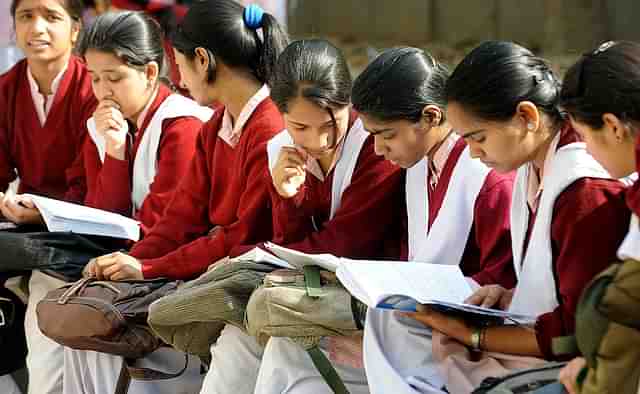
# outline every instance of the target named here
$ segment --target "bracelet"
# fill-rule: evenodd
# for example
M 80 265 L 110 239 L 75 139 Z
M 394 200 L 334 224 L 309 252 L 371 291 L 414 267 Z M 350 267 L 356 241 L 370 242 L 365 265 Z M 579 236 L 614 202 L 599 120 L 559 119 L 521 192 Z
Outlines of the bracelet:
M 478 349 L 481 350 L 486 349 L 486 334 L 487 330 L 485 326 L 484 328 L 480 329 L 480 336 L 479 345 Z
M 478 328 L 474 328 L 471 334 L 471 337 L 470 344 L 473 350 L 480 350 L 481 341 L 482 337 L 482 332 L 483 330 Z

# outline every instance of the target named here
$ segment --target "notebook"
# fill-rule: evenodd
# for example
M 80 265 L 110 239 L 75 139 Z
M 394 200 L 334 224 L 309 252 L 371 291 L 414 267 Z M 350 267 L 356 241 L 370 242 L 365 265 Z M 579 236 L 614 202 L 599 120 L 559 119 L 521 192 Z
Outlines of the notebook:
M 115 213 L 71 203 L 40 196 L 26 194 L 24 195 L 30 197 L 39 211 L 49 231 L 54 232 L 71 232 L 81 234 L 104 236 L 138 241 L 140 237 L 140 231 L 139 222 L 130 218 Z
M 342 258 L 337 271 L 337 276 L 340 281 L 351 294 L 369 307 L 414 312 L 419 303 L 449 315 L 458 315 L 473 322 L 492 324 L 513 322 L 519 324 L 531 324 L 536 321 L 534 317 L 514 314 L 503 311 L 464 304 L 464 302 L 472 293 L 471 287 L 461 271 L 458 265 L 436 264 L 425 263 L 354 260 Z

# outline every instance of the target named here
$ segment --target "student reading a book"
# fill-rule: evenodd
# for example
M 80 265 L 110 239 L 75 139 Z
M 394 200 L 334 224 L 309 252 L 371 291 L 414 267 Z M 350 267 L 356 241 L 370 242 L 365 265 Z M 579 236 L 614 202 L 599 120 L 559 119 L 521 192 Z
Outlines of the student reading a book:
M 107 14 L 100 17 L 83 33 L 79 46 L 79 53 L 86 61 L 94 92 L 100 103 L 87 123 L 89 137 L 85 143 L 82 159 L 84 180 L 70 188 L 75 195 L 84 195 L 86 205 L 134 216 L 140 220 L 143 231 L 152 226 L 161 215 L 179 180 L 187 170 L 189 162 L 195 150 L 195 143 L 200 127 L 212 114 L 211 110 L 179 95 L 174 95 L 159 81 L 163 71 L 164 58 L 160 31 L 154 22 L 142 14 L 130 12 L 121 14 Z M 62 387 L 63 347 L 42 336 L 37 326 L 35 308 L 38 302 L 51 290 L 61 284 L 39 270 L 52 270 L 68 279 L 77 279 L 88 260 L 124 246 L 119 240 L 71 233 L 23 233 L 1 232 L 0 243 L 3 251 L 0 260 L 3 269 L 34 269 L 30 282 L 30 293 L 25 324 L 29 354 L 27 359 L 30 375 L 38 385 L 32 387 L 42 393 L 60 392 Z M 21 204 L 29 205 L 29 201 L 24 197 Z
M 197 139 L 195 155 L 164 215 L 142 241 L 136 243 L 129 254 L 116 253 L 99 257 L 90 263 L 87 273 L 101 279 L 120 280 L 165 277 L 175 279 L 192 278 L 206 271 L 207 267 L 228 255 L 235 245 L 263 242 L 271 238 L 272 228 L 268 189 L 264 177 L 268 172 L 266 142 L 284 128 L 282 117 L 274 103 L 270 100 L 267 82 L 271 76 L 278 56 L 289 40 L 274 18 L 255 6 L 244 7 L 231 0 L 207 0 L 193 4 L 172 40 L 183 84 L 200 104 L 208 104 L 218 100 L 224 105 L 203 127 Z M 123 362 L 121 357 L 91 352 L 65 349 L 65 393 L 93 393 L 112 392 Z M 202 379 L 193 380 L 199 373 L 199 363 L 194 362 L 189 365 L 189 374 L 169 381 L 133 382 L 129 393 L 191 393 L 198 390 Z M 184 360 L 184 356 L 172 350 L 162 349 L 139 361 L 141 365 L 171 371 L 177 360 Z M 226 353 L 224 357 L 232 360 L 235 355 Z
M 445 84 L 449 71 L 423 50 L 405 47 L 388 50 L 377 57 L 354 82 L 353 103 L 369 133 L 374 136 L 376 153 L 387 160 L 407 169 L 406 194 L 408 217 L 409 261 L 459 265 L 474 288 L 495 283 L 510 289 L 515 285 L 509 228 L 509 214 L 514 172 L 501 173 L 491 169 L 479 160 L 470 156 L 468 143 L 454 132 L 445 114 Z M 411 386 L 429 385 L 427 373 L 435 368 L 431 355 L 431 330 L 415 320 L 391 311 L 369 308 L 365 325 L 364 361 L 372 393 L 411 392 Z
M 426 309 L 411 315 L 434 330 L 433 353 L 449 392 L 468 393 L 486 377 L 503 375 L 512 369 L 525 367 L 556 358 L 551 349 L 552 338 L 573 333 L 575 309 L 580 293 L 590 279 L 615 259 L 616 251 L 628 228 L 629 213 L 624 200 L 625 185 L 611 177 L 587 152 L 579 137 L 558 108 L 560 85 L 547 63 L 519 45 L 510 42 L 488 41 L 473 50 L 456 68 L 446 84 L 447 116 L 455 131 L 468 142 L 471 155 L 500 172 L 517 170 L 511 209 L 511 229 L 514 264 L 518 280 L 516 287 L 510 289 L 497 285 L 483 286 L 467 302 L 538 317 L 534 327 L 512 326 L 484 327 L 471 326 L 464 321 Z
M 561 92 L 561 106 L 568 114 L 573 128 L 581 135 L 593 157 L 601 163 L 613 177 L 620 178 L 628 176 L 639 168 L 640 160 L 640 148 L 637 144 L 638 132 L 638 125 L 640 121 L 640 96 L 637 92 L 640 87 L 640 45 L 635 42 L 606 42 L 593 51 L 581 57 L 566 73 Z M 636 183 L 627 190 L 627 204 L 632 211 L 632 218 L 628 233 L 617 254 L 620 259 L 634 259 L 640 261 L 640 234 L 638 224 L 638 215 L 640 215 L 640 184 Z M 577 394 L 576 382 L 578 374 L 585 364 L 584 358 L 577 358 L 560 373 L 560 379 L 571 394 Z
M 401 169 L 376 154 L 373 137 L 366 132 L 360 119 L 350 106 L 352 80 L 345 58 L 337 48 L 325 40 L 303 40 L 292 43 L 280 56 L 274 77 L 271 95 L 285 118 L 287 129 L 269 141 L 268 152 L 270 171 L 270 185 L 274 230 L 274 243 L 306 253 L 329 253 L 342 257 L 399 259 L 399 248 L 389 247 L 402 239 L 403 199 Z M 272 338 L 266 347 L 257 382 L 247 382 L 247 390 L 262 393 L 282 393 L 293 385 L 310 394 L 330 391 L 303 348 L 286 338 Z M 368 392 L 361 356 L 361 339 L 329 338 L 321 345 L 352 392 Z M 251 368 L 258 372 L 260 350 L 242 361 L 247 371 Z M 225 381 L 212 381 L 208 393 L 218 393 Z M 215 372 L 218 380 L 228 371 Z

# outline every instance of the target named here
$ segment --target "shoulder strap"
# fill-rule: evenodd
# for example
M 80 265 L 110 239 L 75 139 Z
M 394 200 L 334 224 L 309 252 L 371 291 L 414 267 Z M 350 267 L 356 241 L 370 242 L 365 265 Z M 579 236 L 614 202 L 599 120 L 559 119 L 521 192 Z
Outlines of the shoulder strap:
M 331 363 L 317 345 L 307 350 L 307 351 L 315 367 L 335 394 L 349 394 L 349 392 L 334 368 Z
M 175 373 L 169 373 L 147 368 L 134 367 L 135 360 L 131 359 L 127 359 L 123 362 L 116 386 L 114 394 L 127 394 L 130 384 L 132 379 L 145 381 L 162 380 L 172 379 L 178 377 L 184 373 L 188 366 L 188 354 L 185 352 L 185 363 L 183 368 L 179 371 Z

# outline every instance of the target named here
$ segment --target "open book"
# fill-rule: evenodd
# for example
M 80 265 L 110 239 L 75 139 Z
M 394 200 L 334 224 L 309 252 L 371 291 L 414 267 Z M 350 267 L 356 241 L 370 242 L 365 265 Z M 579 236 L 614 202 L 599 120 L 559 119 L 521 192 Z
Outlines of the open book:
M 248 260 L 271 264 L 279 267 L 291 269 L 302 269 L 306 266 L 318 266 L 329 271 L 335 272 L 339 264 L 340 258 L 329 254 L 309 254 L 298 251 L 267 242 L 265 246 L 271 253 L 257 247 L 235 258 L 239 260 Z
M 140 230 L 138 222 L 130 218 L 114 213 L 93 208 L 35 195 L 24 195 L 30 197 L 38 209 L 49 231 L 56 232 L 71 232 L 81 234 L 95 235 L 126 239 L 138 241 L 140 237 Z
M 449 315 L 456 315 L 481 324 L 494 324 L 504 322 L 516 322 L 520 324 L 530 324 L 535 321 L 535 317 L 512 314 L 508 312 L 468 305 L 463 303 L 472 293 L 471 287 L 457 265 L 430 264 L 426 263 L 352 260 L 342 258 L 336 276 L 351 294 L 370 307 L 406 311 L 416 311 L 417 304 L 422 304 Z

